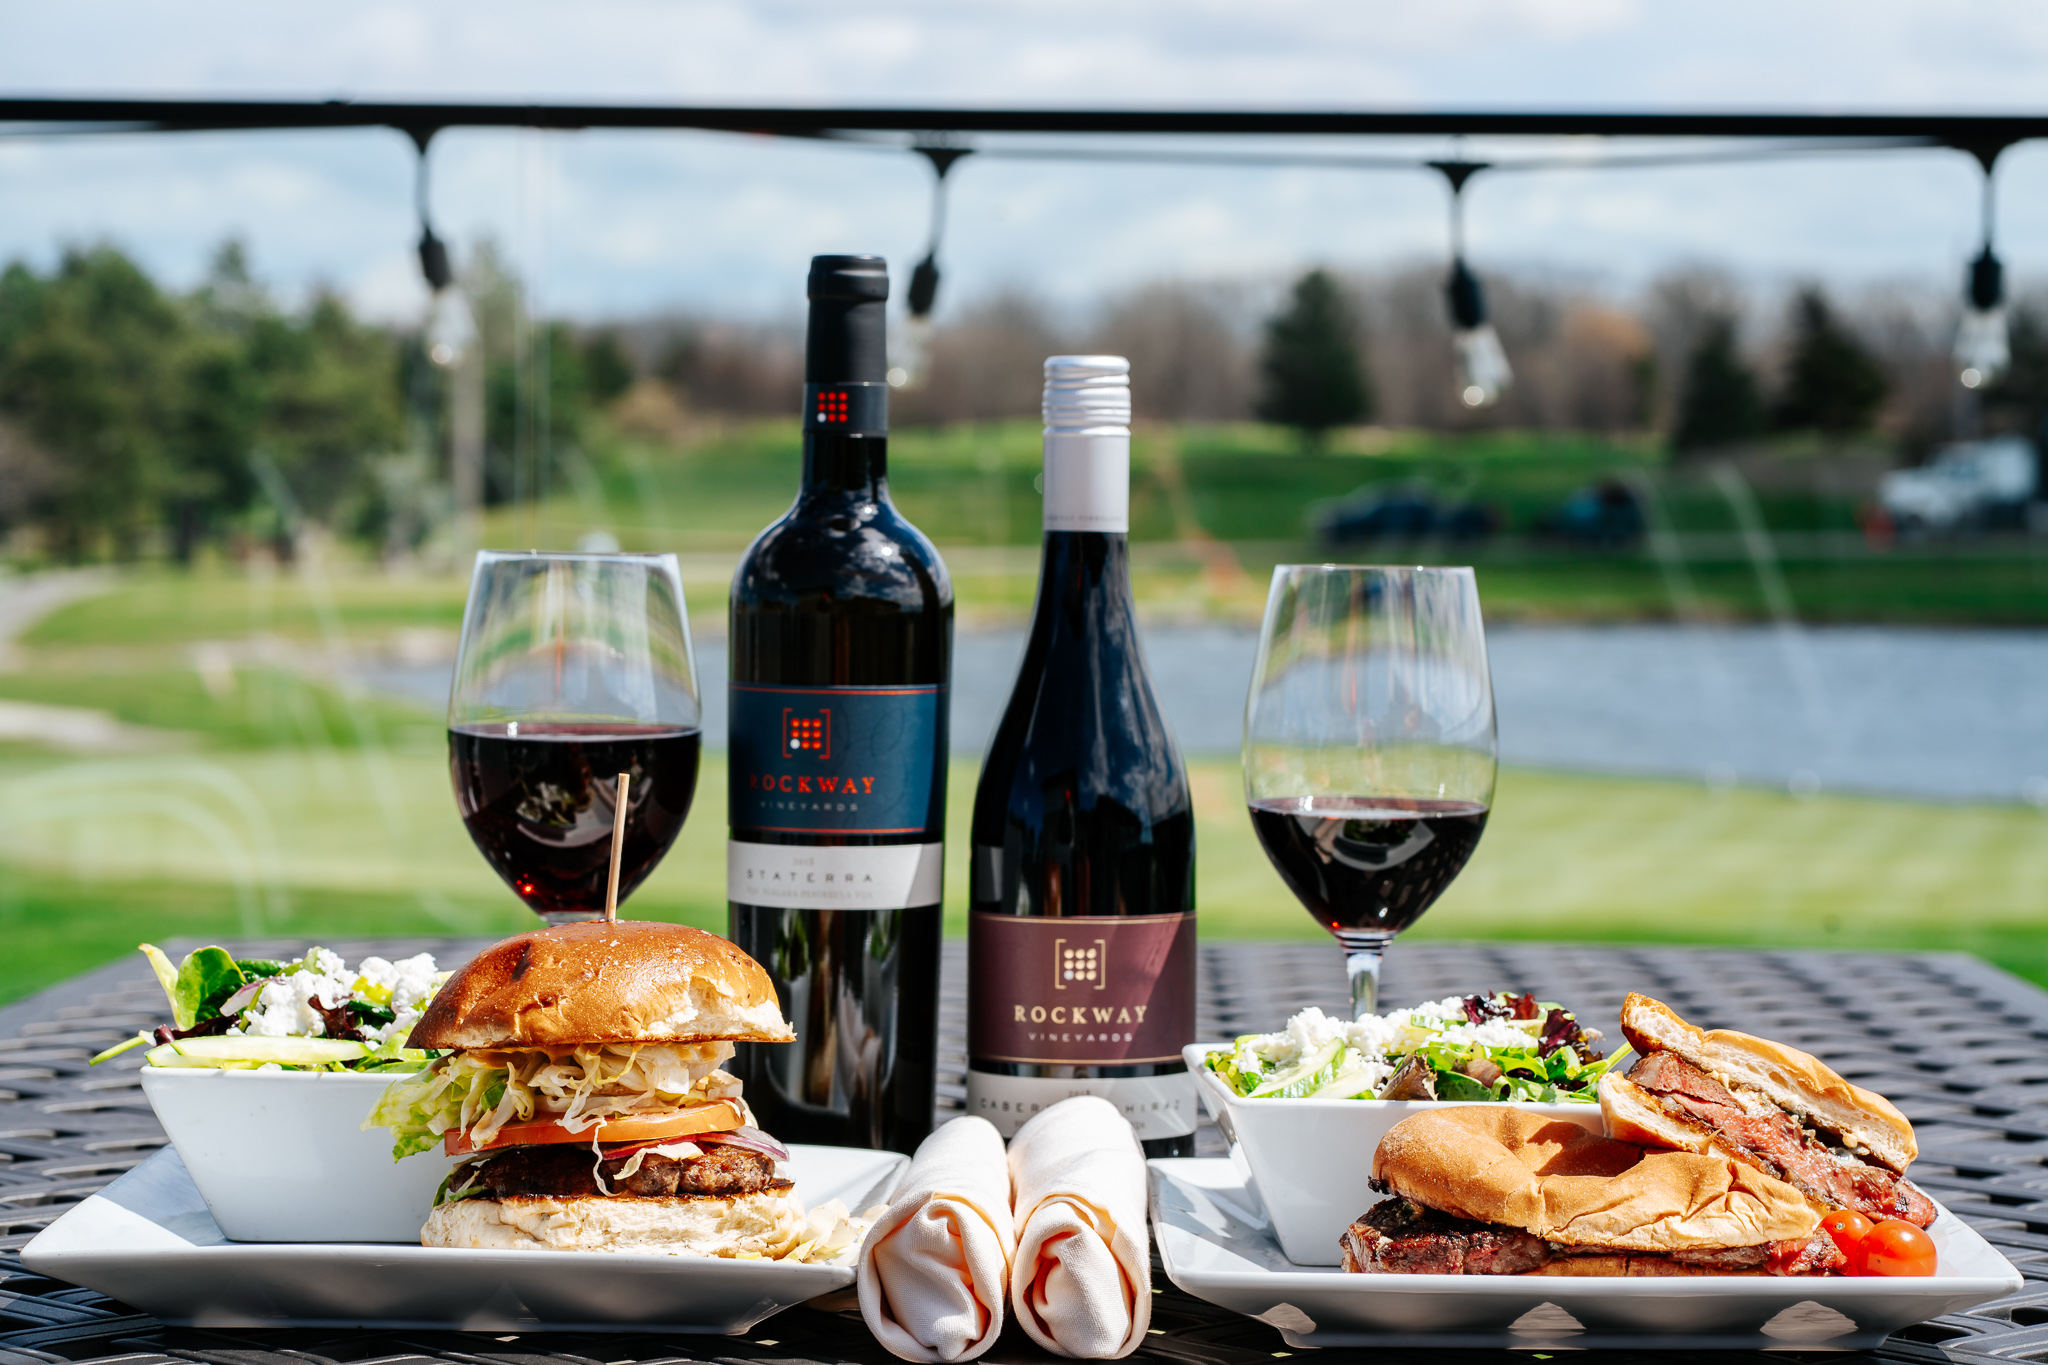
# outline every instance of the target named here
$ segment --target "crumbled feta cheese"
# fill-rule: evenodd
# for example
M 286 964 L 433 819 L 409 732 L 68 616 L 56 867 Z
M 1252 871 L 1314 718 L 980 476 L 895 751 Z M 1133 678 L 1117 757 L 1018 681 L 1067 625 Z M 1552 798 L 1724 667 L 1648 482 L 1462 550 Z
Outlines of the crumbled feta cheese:
M 312 1006 L 313 1000 L 329 1010 L 354 1000 L 393 1009 L 394 1022 L 381 1026 L 362 1025 L 364 1035 L 375 1045 L 408 1034 L 443 979 L 430 954 L 419 954 L 394 963 L 378 957 L 365 958 L 359 970 L 352 973 L 338 953 L 315 947 L 296 971 L 268 979 L 243 1014 L 239 1031 L 250 1036 L 324 1036 L 324 1023 Z
M 243 1016 L 244 1033 L 254 1036 L 320 1036 L 324 1032 L 323 1021 L 310 1002 L 317 998 L 323 1007 L 331 1009 L 348 1001 L 352 995 L 352 979 L 344 977 L 338 956 L 327 954 L 338 967 L 335 973 L 300 970 L 269 979 Z
M 389 1007 L 397 1011 L 416 1008 L 433 995 L 438 987 L 438 975 L 432 955 L 422 953 L 395 963 L 376 957 L 366 957 L 360 965 L 359 974 L 363 979 L 390 992 Z
M 1526 1048 L 1539 1034 L 1540 1020 L 1491 1019 L 1474 1026 L 1465 1015 L 1462 997 L 1450 997 L 1410 1008 L 1351 1020 L 1331 1016 L 1312 1006 L 1292 1016 L 1283 1032 L 1255 1036 L 1244 1045 L 1253 1053 L 1274 1066 L 1285 1066 L 1339 1038 L 1366 1060 L 1406 1054 L 1432 1040 L 1485 1047 Z

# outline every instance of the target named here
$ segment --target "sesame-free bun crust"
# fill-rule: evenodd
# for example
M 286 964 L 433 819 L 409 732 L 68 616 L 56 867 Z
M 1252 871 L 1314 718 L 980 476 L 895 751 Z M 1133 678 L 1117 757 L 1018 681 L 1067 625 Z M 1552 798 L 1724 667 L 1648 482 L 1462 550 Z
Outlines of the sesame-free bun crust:
M 1623 1032 L 1638 1054 L 1668 1051 L 1728 1086 L 1754 1091 L 1819 1129 L 1853 1142 L 1895 1173 L 1903 1173 L 1917 1155 L 1917 1143 L 1910 1121 L 1883 1096 L 1852 1084 L 1816 1058 L 1795 1048 L 1735 1031 L 1697 1029 L 1655 999 L 1631 993 L 1620 1012 Z
M 414 1048 L 473 1049 L 617 1042 L 792 1041 L 794 1036 L 781 1014 L 772 981 L 753 959 L 725 938 L 682 925 L 637 921 L 590 921 L 562 925 L 518 935 L 491 946 L 454 973 L 426 1009 L 407 1040 Z
M 792 1186 L 783 1181 L 779 1187 L 739 1196 L 688 1196 L 661 1198 L 512 1196 L 500 1200 L 466 1199 L 442 1204 L 431 1212 L 420 1235 L 422 1246 L 485 1249 L 620 1252 L 727 1257 L 754 1255 L 773 1258 L 786 1254 L 801 1241 L 806 1230 L 805 1211 Z
M 1739 1154 L 1728 1147 L 1714 1128 L 1668 1113 L 1649 1093 L 1620 1074 L 1611 1071 L 1603 1075 L 1597 1088 L 1607 1136 L 1624 1142 L 1702 1154 L 1723 1155 L 1740 1160 Z
M 1649 1151 L 1508 1105 L 1488 1104 L 1425 1111 L 1389 1129 L 1373 1157 L 1373 1177 L 1395 1193 L 1453 1216 L 1517 1228 L 1563 1245 L 1647 1252 L 1724 1248 L 1811 1238 L 1820 1218 L 1797 1189 L 1742 1162 L 1723 1157 L 1674 1151 Z

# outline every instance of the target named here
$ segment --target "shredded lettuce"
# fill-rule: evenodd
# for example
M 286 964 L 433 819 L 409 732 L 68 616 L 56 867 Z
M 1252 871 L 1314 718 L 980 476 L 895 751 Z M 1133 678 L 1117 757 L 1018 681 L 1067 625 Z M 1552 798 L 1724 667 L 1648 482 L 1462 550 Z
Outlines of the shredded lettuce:
M 555 1119 L 573 1133 L 595 1128 L 608 1119 L 676 1109 L 691 1103 L 738 1097 L 739 1081 L 717 1068 L 735 1051 L 729 1042 L 688 1044 L 607 1044 L 578 1047 L 483 1050 L 450 1054 L 419 1075 L 393 1081 L 362 1126 L 392 1130 L 394 1161 L 430 1149 L 452 1131 L 464 1131 L 473 1144 L 487 1144 L 505 1124 L 543 1116 Z

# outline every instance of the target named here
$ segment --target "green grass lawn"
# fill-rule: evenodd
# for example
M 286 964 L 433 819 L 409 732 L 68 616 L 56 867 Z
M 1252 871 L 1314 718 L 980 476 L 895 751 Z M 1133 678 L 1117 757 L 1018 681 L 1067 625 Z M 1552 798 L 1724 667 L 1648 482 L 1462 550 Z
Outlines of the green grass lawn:
M 134 760 L 0 761 L 0 931 L 11 950 L 0 959 L 0 1000 L 22 994 L 159 937 L 271 933 L 330 939 L 374 933 L 504 933 L 531 920 L 482 863 L 456 819 L 440 752 L 359 749 L 235 751 Z M 1495 815 L 1472 865 L 1414 933 L 1434 938 L 1738 944 L 1971 951 L 2048 984 L 2048 817 L 2024 808 L 1943 806 L 1707 789 L 1699 785 L 1507 772 L 1502 777 Z M 1267 867 L 1242 809 L 1236 764 L 1212 759 L 1193 764 L 1199 823 L 1198 885 L 1203 932 L 1211 937 L 1324 938 Z M 708 755 L 694 812 L 674 850 L 629 904 L 629 913 L 719 928 L 723 921 L 723 763 Z M 947 926 L 962 931 L 967 860 L 958 854 L 976 774 L 973 764 L 953 765 Z

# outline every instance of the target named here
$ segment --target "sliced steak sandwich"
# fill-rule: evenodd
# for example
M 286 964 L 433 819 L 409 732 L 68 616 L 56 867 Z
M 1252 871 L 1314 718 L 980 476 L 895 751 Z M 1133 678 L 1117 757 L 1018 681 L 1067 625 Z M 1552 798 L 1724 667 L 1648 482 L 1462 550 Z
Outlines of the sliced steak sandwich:
M 776 1167 L 789 1153 L 754 1126 L 737 1079 L 720 1068 L 738 1041 L 790 1042 L 772 983 L 754 960 L 724 938 L 674 924 L 622 921 L 574 923 L 516 936 L 488 949 L 450 977 L 411 1033 L 410 1046 L 451 1050 L 422 1075 L 393 1083 L 370 1120 L 393 1130 L 397 1157 L 436 1147 L 469 1159 L 452 1172 L 422 1230 L 423 1245 L 477 1248 L 625 1251 L 726 1256 L 778 1256 L 796 1245 L 806 1228 L 805 1209 Z
M 1418 1113 L 1389 1129 L 1373 1156 L 1372 1184 L 1391 1197 L 1377 1204 L 1340 1238 L 1346 1270 L 1359 1273 L 1520 1274 L 1588 1276 L 1799 1275 L 1823 1273 L 1841 1266 L 1843 1258 L 1800 1192 L 1745 1163 L 1724 1157 L 1642 1148 L 1508 1105 L 1476 1105 Z
M 1601 1079 L 1599 1095 L 1609 1134 L 1626 1140 L 1690 1152 L 1732 1156 L 1751 1163 L 1798 1188 L 1821 1210 L 1853 1209 L 1875 1220 L 1901 1218 L 1925 1228 L 1936 1218 L 1934 1202 L 1903 1177 L 1918 1151 L 1913 1129 L 1904 1115 L 1882 1096 L 1853 1085 L 1817 1059 L 1794 1048 L 1738 1032 L 1699 1030 L 1653 999 L 1631 993 L 1621 1012 L 1622 1029 L 1640 1058 L 1625 1076 L 1612 1072 Z

